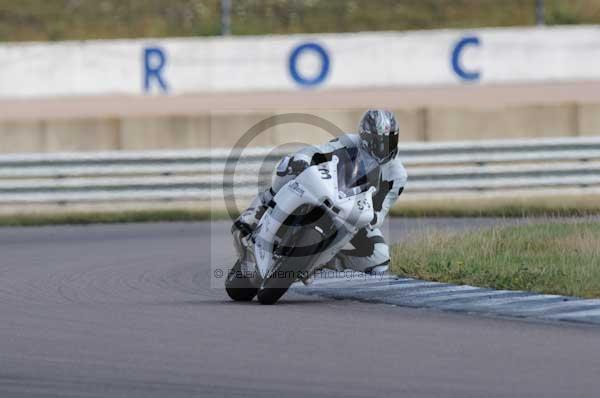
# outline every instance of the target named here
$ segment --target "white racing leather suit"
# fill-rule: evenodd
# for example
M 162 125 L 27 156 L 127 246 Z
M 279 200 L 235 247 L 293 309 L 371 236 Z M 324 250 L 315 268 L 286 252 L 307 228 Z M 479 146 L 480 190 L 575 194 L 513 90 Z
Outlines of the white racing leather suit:
M 373 197 L 374 208 L 376 216 L 370 226 L 359 231 L 349 244 L 335 257 L 335 269 L 349 269 L 369 273 L 381 273 L 387 271 L 390 260 L 389 249 L 380 229 L 390 209 L 395 203 L 402 192 L 407 181 L 407 173 L 399 158 L 394 158 L 381 165 L 381 178 L 379 189 Z M 253 230 L 260 219 L 267 205 L 281 188 L 300 173 L 305 168 L 311 165 L 320 163 L 329 159 L 338 151 L 343 151 L 349 148 L 355 148 L 362 144 L 359 136 L 355 134 L 345 134 L 323 145 L 307 147 L 289 156 L 284 157 L 277 167 L 276 173 L 273 178 L 271 187 L 258 195 L 252 202 L 249 208 L 236 220 L 234 227 L 247 231 Z

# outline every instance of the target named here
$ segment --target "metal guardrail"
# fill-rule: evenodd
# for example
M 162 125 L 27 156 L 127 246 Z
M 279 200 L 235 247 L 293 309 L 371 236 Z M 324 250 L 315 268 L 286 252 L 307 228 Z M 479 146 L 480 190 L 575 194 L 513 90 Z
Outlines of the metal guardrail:
M 0 204 L 140 201 L 223 200 L 223 187 L 240 197 L 248 197 L 258 192 L 260 186 L 267 185 L 276 162 L 289 151 L 266 148 L 250 148 L 233 154 L 228 149 L 204 150 L 7 155 L 0 156 Z M 430 196 L 460 193 L 520 192 L 544 188 L 557 189 L 580 187 L 600 187 L 600 137 L 532 140 L 516 140 L 402 144 L 399 154 L 410 175 L 406 192 Z M 233 178 L 223 179 L 230 172 Z

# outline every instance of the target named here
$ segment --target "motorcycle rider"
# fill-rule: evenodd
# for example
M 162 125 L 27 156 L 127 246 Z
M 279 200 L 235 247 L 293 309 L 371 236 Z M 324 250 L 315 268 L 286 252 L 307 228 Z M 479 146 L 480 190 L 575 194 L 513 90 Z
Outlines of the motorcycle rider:
M 240 230 L 243 236 L 253 232 L 269 203 L 280 189 L 309 166 L 329 161 L 336 152 L 361 147 L 379 163 L 381 171 L 378 191 L 373 197 L 375 216 L 370 226 L 359 231 L 350 242 L 351 247 L 345 248 L 327 265 L 339 270 L 350 269 L 371 274 L 379 274 L 387 271 L 390 263 L 389 249 L 380 229 L 389 211 L 402 192 L 407 181 L 407 174 L 403 165 L 397 157 L 399 129 L 397 121 L 393 113 L 385 110 L 368 110 L 359 123 L 358 134 L 346 134 L 336 138 L 323 145 L 315 147 L 307 147 L 282 159 L 278 166 L 270 188 L 256 196 L 249 207 L 235 222 L 232 230 Z

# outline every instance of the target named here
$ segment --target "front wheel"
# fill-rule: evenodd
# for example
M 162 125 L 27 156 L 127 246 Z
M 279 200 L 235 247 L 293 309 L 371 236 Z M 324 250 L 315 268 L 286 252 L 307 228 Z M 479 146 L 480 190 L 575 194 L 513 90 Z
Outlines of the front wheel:
M 258 288 L 254 287 L 251 279 L 242 274 L 241 263 L 239 259 L 234 266 L 229 272 L 225 281 L 226 292 L 231 299 L 235 301 L 251 301 L 258 292 Z
M 328 243 L 325 239 L 323 233 L 319 232 L 313 226 L 302 230 L 298 238 L 288 252 L 275 267 L 273 271 L 265 278 L 257 294 L 257 299 L 261 304 L 270 305 L 275 304 L 287 291 L 292 284 L 308 269 L 310 269 L 316 257 L 320 254 L 322 250 Z

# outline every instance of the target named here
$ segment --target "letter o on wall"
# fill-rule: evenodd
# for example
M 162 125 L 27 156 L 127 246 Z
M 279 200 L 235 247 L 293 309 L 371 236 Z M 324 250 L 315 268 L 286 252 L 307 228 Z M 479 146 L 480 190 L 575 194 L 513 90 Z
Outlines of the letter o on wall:
M 451 56 L 451 64 L 452 68 L 455 73 L 461 80 L 466 81 L 474 81 L 479 80 L 481 75 L 480 71 L 467 70 L 462 66 L 461 62 L 461 56 L 464 49 L 468 46 L 480 46 L 481 43 L 479 38 L 475 36 L 467 36 L 460 39 L 456 44 L 453 49 Z
M 294 81 L 300 85 L 306 87 L 313 87 L 322 84 L 329 74 L 330 64 L 330 59 L 326 50 L 320 45 L 313 42 L 305 43 L 298 46 L 291 52 L 289 59 L 289 72 Z M 321 60 L 321 71 L 314 77 L 308 78 L 300 74 L 298 70 L 298 61 L 302 54 L 307 52 L 312 52 L 318 55 Z

